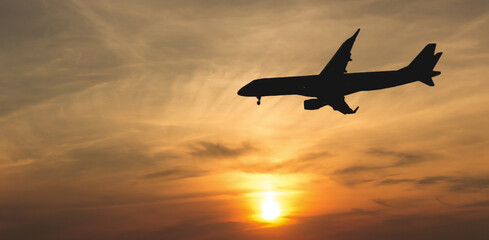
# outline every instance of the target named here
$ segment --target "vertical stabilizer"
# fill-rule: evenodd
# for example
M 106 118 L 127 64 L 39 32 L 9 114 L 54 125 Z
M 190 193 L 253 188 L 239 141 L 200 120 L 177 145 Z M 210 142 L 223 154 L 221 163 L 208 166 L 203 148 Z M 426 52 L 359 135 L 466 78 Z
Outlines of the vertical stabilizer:
M 439 60 L 443 52 L 435 53 L 435 49 L 436 45 L 435 43 L 431 43 L 427 45 L 425 47 L 407 67 L 411 72 L 413 72 L 416 77 L 420 79 L 420 81 L 430 86 L 434 86 L 435 85 L 432 79 L 432 77 L 442 74 L 438 71 L 432 71 Z

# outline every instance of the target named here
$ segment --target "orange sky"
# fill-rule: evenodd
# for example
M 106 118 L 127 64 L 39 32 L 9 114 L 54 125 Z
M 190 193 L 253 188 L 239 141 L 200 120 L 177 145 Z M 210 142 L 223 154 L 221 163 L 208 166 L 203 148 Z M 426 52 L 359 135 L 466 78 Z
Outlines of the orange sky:
M 489 239 L 489 149 L 489 78 L 489 1 L 270 1 L 155 1 L 45 0 L 41 1 L 4 1 L 0 10 L 0 82 L 0 235 L 2 239 L 393 239 Z M 435 69 L 443 73 L 434 79 L 436 86 L 430 87 L 418 82 L 390 89 L 348 95 L 345 100 L 353 107 L 360 106 L 358 114 L 346 116 L 327 107 L 314 111 L 304 111 L 302 96 L 264 97 L 259 107 L 255 99 L 239 97 L 236 93 L 239 88 L 255 78 L 318 74 L 344 40 L 358 28 L 362 29 L 353 48 L 348 72 L 398 69 L 408 64 L 428 42 L 437 42 L 437 51 L 445 52 Z M 279 219 L 268 223 L 259 217 L 266 192 L 271 192 L 281 211 Z

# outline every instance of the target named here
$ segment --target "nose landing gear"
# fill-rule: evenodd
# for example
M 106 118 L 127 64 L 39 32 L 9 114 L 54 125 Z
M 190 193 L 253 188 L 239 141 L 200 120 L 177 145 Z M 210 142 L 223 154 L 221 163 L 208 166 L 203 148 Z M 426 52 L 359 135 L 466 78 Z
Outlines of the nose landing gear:
M 258 102 L 257 100 L 257 105 L 260 105 L 261 103 L 261 96 L 257 96 Z

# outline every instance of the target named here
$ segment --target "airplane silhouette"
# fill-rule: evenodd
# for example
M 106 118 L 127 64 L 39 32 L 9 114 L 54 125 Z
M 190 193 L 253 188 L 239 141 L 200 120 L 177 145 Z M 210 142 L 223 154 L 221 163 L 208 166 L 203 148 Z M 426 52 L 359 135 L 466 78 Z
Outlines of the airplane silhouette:
M 443 52 L 435 53 L 435 43 L 431 43 L 426 46 L 408 66 L 395 71 L 384 71 L 352 73 L 347 73 L 346 67 L 351 58 L 351 50 L 355 40 L 360 30 L 359 28 L 353 36 L 346 40 L 340 47 L 332 58 L 324 68 L 319 75 L 296 76 L 290 77 L 266 78 L 253 80 L 238 91 L 238 95 L 242 96 L 259 98 L 257 104 L 260 105 L 261 97 L 266 96 L 289 95 L 300 95 L 315 98 L 304 101 L 304 109 L 309 110 L 315 110 L 327 105 L 329 105 L 335 110 L 345 114 L 354 114 L 359 109 L 352 110 L 345 101 L 345 96 L 356 92 L 376 90 L 393 87 L 417 81 L 420 81 L 430 86 L 434 86 L 433 77 L 442 73 L 433 70 Z

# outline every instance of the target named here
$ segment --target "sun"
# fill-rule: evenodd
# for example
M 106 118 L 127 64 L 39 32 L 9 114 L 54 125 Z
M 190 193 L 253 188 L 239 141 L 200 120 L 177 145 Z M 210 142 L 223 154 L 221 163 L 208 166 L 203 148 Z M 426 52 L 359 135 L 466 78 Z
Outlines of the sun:
M 273 193 L 268 192 L 266 195 L 265 199 L 262 204 L 261 206 L 262 212 L 262 217 L 267 220 L 273 220 L 277 218 L 280 214 L 280 209 L 278 204 L 273 198 Z

